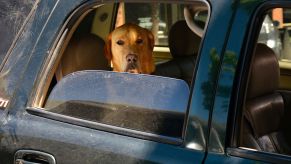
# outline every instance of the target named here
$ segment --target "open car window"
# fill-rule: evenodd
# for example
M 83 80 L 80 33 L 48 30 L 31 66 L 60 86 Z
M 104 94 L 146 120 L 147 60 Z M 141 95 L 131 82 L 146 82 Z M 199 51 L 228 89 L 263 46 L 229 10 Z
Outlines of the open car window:
M 108 3 L 101 5 L 87 7 L 87 11 L 78 14 L 78 18 L 69 22 L 51 57 L 47 61 L 47 68 L 41 73 L 43 77 L 38 86 L 32 105 L 38 109 L 50 113 L 62 121 L 71 119 L 84 123 L 91 123 L 104 130 L 121 133 L 125 130 L 127 134 L 138 132 L 152 136 L 163 136 L 182 139 L 184 126 L 190 95 L 191 86 L 200 45 L 203 35 L 196 33 L 195 29 L 204 33 L 207 24 L 209 9 L 205 2 L 198 1 L 186 4 L 180 3 Z M 150 73 L 143 73 L 141 69 L 149 67 L 154 68 Z M 129 43 L 135 47 L 140 46 L 142 51 L 130 49 Z M 147 57 L 148 61 L 141 54 L 150 50 Z M 132 8 L 139 8 L 140 14 L 135 13 Z M 118 50 L 127 52 L 116 56 Z M 200 6 L 204 11 L 195 9 Z M 139 70 L 132 74 L 132 70 Z M 194 14 L 197 12 L 205 14 Z M 162 49 L 156 48 L 162 46 Z

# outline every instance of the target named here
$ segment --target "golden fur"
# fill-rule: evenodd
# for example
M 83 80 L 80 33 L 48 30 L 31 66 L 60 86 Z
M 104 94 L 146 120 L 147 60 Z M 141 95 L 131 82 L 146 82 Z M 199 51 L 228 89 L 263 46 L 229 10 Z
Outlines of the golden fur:
M 108 61 L 112 62 L 113 66 L 113 71 L 122 72 L 140 73 L 145 74 L 150 74 L 154 72 L 155 68 L 153 59 L 154 37 L 150 31 L 146 29 L 130 23 L 131 24 L 125 24 L 117 28 L 109 34 L 108 38 L 105 44 L 105 55 Z

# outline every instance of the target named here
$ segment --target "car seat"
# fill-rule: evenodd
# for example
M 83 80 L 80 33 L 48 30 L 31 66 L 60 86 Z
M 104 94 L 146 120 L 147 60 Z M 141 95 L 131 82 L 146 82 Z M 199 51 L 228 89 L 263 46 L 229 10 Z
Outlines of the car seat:
M 279 153 L 284 154 L 291 154 L 291 149 L 286 140 L 285 133 L 282 128 L 282 122 L 284 115 L 285 111 L 284 106 L 284 102 L 282 96 L 276 91 L 278 87 L 280 71 L 278 62 L 275 54 L 272 49 L 263 44 L 258 44 L 255 51 L 254 58 L 251 65 L 251 71 L 250 78 L 248 84 L 246 100 L 243 114 L 243 118 L 241 144 L 242 147 L 252 148 L 258 150 L 262 151 Z
M 169 32 L 169 41 L 168 39 L 169 44 L 170 52 L 173 58 L 173 59 L 167 62 L 157 65 L 156 68 L 155 74 L 158 75 L 164 76 L 181 79 L 185 80 L 188 84 L 190 84 L 192 80 L 194 69 L 194 68 L 196 61 L 196 56 L 197 56 L 201 40 L 201 38 L 192 31 L 191 30 L 188 26 L 185 20 L 180 20 L 182 21 L 177 21 L 171 28 Z
M 81 35 L 80 35 L 73 37 L 75 36 L 73 36 L 68 45 L 63 55 L 57 70 L 56 73 L 57 82 L 58 81 L 64 76 L 73 72 L 79 71 L 82 70 L 109 70 L 110 68 L 107 60 L 104 55 L 104 47 L 105 43 L 103 39 L 93 34 L 89 33 Z

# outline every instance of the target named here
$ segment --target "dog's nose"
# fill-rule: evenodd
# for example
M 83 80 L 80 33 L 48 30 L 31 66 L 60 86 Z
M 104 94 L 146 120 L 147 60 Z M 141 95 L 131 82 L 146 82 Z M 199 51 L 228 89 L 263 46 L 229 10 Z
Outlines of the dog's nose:
M 132 64 L 136 63 L 138 59 L 137 55 L 133 54 L 128 54 L 126 57 L 127 62 Z

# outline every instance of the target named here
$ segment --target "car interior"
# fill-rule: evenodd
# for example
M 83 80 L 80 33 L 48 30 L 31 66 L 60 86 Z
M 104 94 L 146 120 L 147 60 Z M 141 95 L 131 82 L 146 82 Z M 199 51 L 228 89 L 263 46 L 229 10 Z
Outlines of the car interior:
M 35 99 L 33 105 L 51 112 L 101 123 L 173 137 L 181 137 L 183 128 L 185 114 L 187 109 L 188 99 L 196 61 L 201 41 L 201 36 L 207 20 L 208 8 L 206 4 L 202 2 L 194 2 L 187 5 L 176 3 L 162 3 L 155 9 L 155 3 L 107 3 L 98 7 L 93 6 L 73 18 L 68 24 L 64 39 L 58 42 L 60 48 L 55 50 L 55 57 L 52 55 L 50 67 L 43 86 L 39 86 L 38 94 Z M 108 34 L 121 24 L 126 22 L 134 23 L 144 28 L 151 30 L 153 26 L 158 26 L 158 30 L 154 35 L 156 39 L 153 55 L 156 68 L 153 76 L 120 74 L 128 78 L 118 78 L 117 74 L 112 74 L 112 63 L 109 63 L 104 54 L 104 47 Z M 141 83 L 141 78 L 145 80 L 149 78 L 153 80 L 148 87 L 146 83 L 142 86 L 137 86 L 137 83 Z M 158 10 L 160 22 L 156 25 L 152 22 L 155 16 L 153 10 Z M 131 83 L 131 85 L 145 91 L 138 93 L 126 85 L 126 83 Z M 139 8 L 147 13 L 133 13 L 132 8 Z M 143 115 L 145 118 L 136 123 L 136 115 Z M 169 102 L 170 106 L 160 108 L 161 102 Z M 119 89 L 111 82 L 107 78 L 120 84 Z M 143 103 L 138 103 L 133 100 L 137 97 L 145 102 Z M 90 94 L 85 92 L 93 89 L 97 92 Z M 108 81 L 102 83 L 94 80 L 97 76 L 99 80 Z M 74 97 L 74 91 L 78 91 L 78 97 Z M 152 95 L 144 96 L 149 90 Z M 79 79 L 84 80 L 75 80 L 77 83 L 69 79 Z M 101 83 L 103 87 L 95 86 Z M 107 97 L 101 101 L 100 97 Z M 193 29 L 200 32 L 193 32 Z M 152 103 L 152 107 L 147 105 Z M 161 90 L 166 87 L 169 89 Z M 131 93 L 137 93 L 132 96 Z M 91 77 L 94 73 L 95 77 Z M 131 110 L 127 110 L 130 106 Z M 89 87 L 89 90 L 84 89 Z M 89 83 L 95 81 L 95 83 Z
M 243 116 L 242 134 L 241 143 L 242 147 L 252 148 L 261 151 L 283 154 L 291 154 L 290 137 L 288 134 L 290 135 L 290 127 L 285 125 L 289 123 L 288 119 L 291 116 L 287 105 L 285 105 L 283 96 L 278 91 L 280 71 L 278 60 L 273 50 L 266 45 L 261 43 L 256 46 L 256 48 L 251 66 L 251 74 L 249 80 L 247 93 Z M 264 73 L 268 71 L 268 74 Z
M 186 81 L 190 86 L 191 83 L 193 74 L 200 43 L 201 42 L 201 38 L 190 29 L 187 24 L 185 20 L 180 20 L 175 23 L 171 28 L 169 32 L 169 47 L 172 57 L 173 58 L 168 61 L 157 65 L 156 68 L 155 74 L 157 75 L 175 78 L 182 79 Z M 184 35 L 183 40 L 179 38 Z
M 118 7 L 118 3 L 107 4 L 90 11 L 80 16 L 80 17 L 72 28 L 68 35 L 66 42 L 63 46 L 55 63 L 52 70 L 48 76 L 52 78 L 51 83 L 46 82 L 46 89 L 42 90 L 41 101 L 39 106 L 43 106 L 51 90 L 57 82 L 67 75 L 74 72 L 84 70 L 112 70 L 111 65 L 106 59 L 104 53 L 104 46 L 107 35 L 113 30 L 116 23 L 115 17 L 117 17 L 116 12 Z M 156 69 L 153 75 L 175 78 L 184 80 L 190 85 L 192 80 L 196 59 L 201 41 L 201 37 L 196 34 L 189 28 L 188 24 L 183 15 L 183 10 L 191 10 L 191 8 L 185 7 L 181 4 L 165 4 L 159 8 L 167 8 L 166 14 L 171 14 L 170 12 L 175 9 L 175 17 L 182 17 L 180 18 L 176 18 L 176 21 L 171 18 L 166 18 L 172 21 L 164 31 L 158 31 L 164 35 L 163 37 L 159 36 L 163 39 L 168 37 L 168 46 L 156 44 L 154 50 L 154 58 L 156 65 Z M 96 27 L 104 26 L 108 26 L 108 30 L 100 33 L 100 31 L 96 30 Z M 197 24 L 204 27 L 205 21 L 202 26 L 201 20 L 197 19 Z M 193 6 L 198 5 L 205 5 L 204 3 L 194 3 Z M 182 40 L 180 37 L 181 35 L 185 36 Z M 193 13 L 188 15 L 193 17 Z M 201 15 L 205 17 L 203 12 Z
M 290 99 L 291 95 L 290 88 L 290 81 L 286 80 L 286 76 L 290 79 L 290 61 L 286 60 L 285 51 L 289 48 L 290 41 L 285 39 L 287 36 L 283 34 L 286 33 L 285 29 L 282 24 L 281 27 L 275 27 L 272 23 L 276 21 L 276 9 L 275 9 L 268 12 L 263 23 L 257 45 L 256 44 L 255 49 L 250 66 L 250 71 L 247 86 L 245 101 L 243 109 L 239 143 L 240 147 L 251 149 L 258 151 L 287 155 L 291 155 L 291 131 L 290 124 L 291 112 Z M 270 27 L 268 27 L 268 20 L 271 16 L 274 20 L 270 21 Z M 290 15 L 283 15 L 287 17 Z M 278 29 L 281 31 L 276 31 Z

